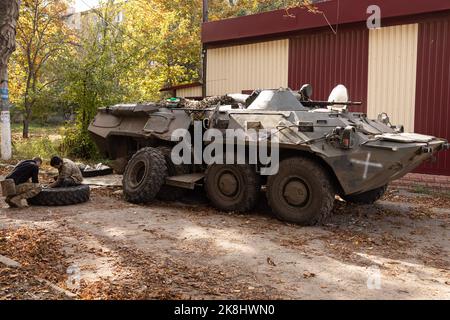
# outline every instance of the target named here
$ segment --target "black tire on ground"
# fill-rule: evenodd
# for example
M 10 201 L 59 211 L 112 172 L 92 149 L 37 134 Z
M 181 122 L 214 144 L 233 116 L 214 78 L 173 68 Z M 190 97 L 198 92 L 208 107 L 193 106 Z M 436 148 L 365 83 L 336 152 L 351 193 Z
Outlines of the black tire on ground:
M 171 154 L 172 148 L 168 147 L 161 146 L 156 148 L 161 151 L 164 156 L 168 170 L 168 176 L 174 176 L 181 175 L 189 173 L 189 168 L 184 165 L 176 165 L 172 162 L 171 158 Z M 179 200 L 185 195 L 187 190 L 185 189 L 171 186 L 163 185 L 160 191 L 157 195 L 157 198 L 164 201 L 172 201 Z
M 105 169 L 98 170 L 94 170 L 80 171 L 82 172 L 82 176 L 86 178 L 104 176 L 108 175 L 113 174 L 113 168 L 107 168 Z
M 253 166 L 247 165 L 222 165 L 216 164 L 208 167 L 205 176 L 205 189 L 208 197 L 211 202 L 217 209 L 225 211 L 247 212 L 255 207 L 258 202 L 261 189 L 260 177 Z
M 36 196 L 27 200 L 30 205 L 43 206 L 64 206 L 77 204 L 87 202 L 90 197 L 90 187 L 87 185 L 81 185 L 79 186 L 70 187 L 64 188 L 52 188 L 44 189 Z
M 326 170 L 319 164 L 307 158 L 299 157 L 294 157 L 283 160 L 280 164 L 279 173 L 268 178 L 267 195 L 269 205 L 278 219 L 289 222 L 307 226 L 315 225 L 323 223 L 331 214 L 335 198 L 335 193 L 332 182 Z
M 168 170 L 164 156 L 161 151 L 154 148 L 148 147 L 140 150 L 134 155 L 128 163 L 123 178 L 123 189 L 125 200 L 134 203 L 147 203 L 153 200 L 161 189 L 165 182 L 165 180 L 168 175 Z
M 345 201 L 356 204 L 372 204 L 382 198 L 385 193 L 386 193 L 388 187 L 387 185 L 367 192 L 355 195 L 349 195 L 341 197 L 345 200 Z

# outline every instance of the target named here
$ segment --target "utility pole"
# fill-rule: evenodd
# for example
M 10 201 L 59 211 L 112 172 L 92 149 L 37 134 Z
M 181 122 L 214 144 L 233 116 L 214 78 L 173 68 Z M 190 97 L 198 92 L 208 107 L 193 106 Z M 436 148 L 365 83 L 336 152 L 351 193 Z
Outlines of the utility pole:
M 207 50 L 206 46 L 202 43 L 202 98 L 206 98 L 207 91 L 206 93 L 207 70 Z M 209 22 L 208 21 L 208 16 L 209 12 L 208 7 L 208 0 L 203 0 L 203 20 L 202 18 L 203 23 Z
M 1 130 L 1 158 L 4 160 L 10 160 L 12 157 L 11 136 L 10 115 L 10 110 L 8 88 L 8 76 L 7 71 L 3 72 L 2 71 L 0 88 L 1 98 L 1 114 L 0 118 Z
M 208 10 L 209 12 L 208 8 L 209 6 L 208 4 L 208 0 L 203 0 L 203 23 L 208 22 Z

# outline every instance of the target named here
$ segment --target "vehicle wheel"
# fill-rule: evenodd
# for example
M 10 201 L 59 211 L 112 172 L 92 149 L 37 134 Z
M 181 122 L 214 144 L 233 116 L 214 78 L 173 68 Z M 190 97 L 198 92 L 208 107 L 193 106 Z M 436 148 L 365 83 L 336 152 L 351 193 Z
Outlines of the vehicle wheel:
M 220 165 L 216 164 L 208 167 L 205 176 L 205 187 L 208 198 L 217 209 L 225 211 L 230 211 L 245 212 L 254 208 L 257 204 L 261 189 L 260 177 L 252 166 L 248 165 Z
M 388 186 L 387 185 L 361 194 L 343 196 L 342 198 L 346 201 L 351 203 L 360 204 L 372 204 L 378 200 L 383 197 L 383 196 L 387 190 Z
M 320 224 L 330 215 L 334 204 L 335 194 L 333 186 L 327 173 L 323 167 L 309 159 L 298 157 L 285 159 L 281 162 L 279 172 L 275 175 L 268 178 L 267 194 L 268 202 L 276 216 L 281 220 L 306 226 Z
M 87 202 L 90 197 L 90 187 L 87 185 L 82 185 L 78 186 L 64 188 L 50 188 L 44 189 L 36 196 L 27 200 L 30 205 L 43 206 L 64 206 L 77 204 Z
M 156 196 L 165 182 L 168 172 L 167 166 L 163 155 L 160 150 L 153 148 L 144 148 L 140 150 L 132 157 L 127 166 L 123 178 L 123 190 L 125 199 L 130 202 L 135 203 L 146 203 L 152 201 Z
M 169 147 L 158 147 L 157 149 L 162 152 L 164 156 L 168 170 L 168 176 L 173 176 L 187 174 L 189 173 L 189 168 L 184 165 L 176 165 L 172 162 L 171 157 L 171 153 L 172 149 Z M 160 191 L 157 195 L 157 198 L 164 201 L 173 201 L 178 200 L 184 196 L 186 192 L 186 189 L 171 186 L 163 185 Z

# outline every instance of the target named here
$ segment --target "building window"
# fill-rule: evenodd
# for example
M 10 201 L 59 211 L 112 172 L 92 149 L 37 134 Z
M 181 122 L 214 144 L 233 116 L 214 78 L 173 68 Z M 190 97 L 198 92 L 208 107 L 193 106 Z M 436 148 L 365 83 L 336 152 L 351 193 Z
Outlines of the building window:
M 120 11 L 115 18 L 115 22 L 120 23 L 123 21 L 123 13 L 124 12 Z

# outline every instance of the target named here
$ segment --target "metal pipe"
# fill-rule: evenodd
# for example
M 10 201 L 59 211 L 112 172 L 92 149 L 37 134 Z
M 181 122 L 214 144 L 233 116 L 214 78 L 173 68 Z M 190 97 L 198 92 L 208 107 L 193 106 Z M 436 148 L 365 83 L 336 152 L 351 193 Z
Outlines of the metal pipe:
M 203 0 L 203 23 L 208 22 L 208 18 L 209 8 L 208 0 Z
M 206 84 L 207 70 L 206 72 L 207 64 L 207 50 L 206 46 L 202 43 L 202 97 L 206 99 Z M 203 0 L 203 23 L 205 23 L 209 21 L 208 14 L 209 16 L 209 7 L 208 0 Z

